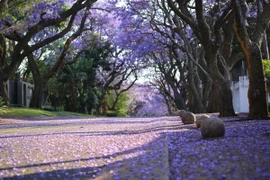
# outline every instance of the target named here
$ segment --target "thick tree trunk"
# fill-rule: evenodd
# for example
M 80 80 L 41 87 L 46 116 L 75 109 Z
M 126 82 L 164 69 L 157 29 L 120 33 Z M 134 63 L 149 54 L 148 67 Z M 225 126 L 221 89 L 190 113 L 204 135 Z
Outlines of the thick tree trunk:
M 30 100 L 30 105 L 28 105 L 32 108 L 36 108 L 40 109 L 42 105 L 42 100 L 43 86 L 43 82 L 41 81 L 35 81 L 35 84 L 33 92 L 31 102 Z
M 220 100 L 220 112 L 219 116 L 221 117 L 225 117 L 234 116 L 236 115 L 233 107 L 232 98 L 233 100 L 232 94 L 232 90 L 230 88 L 230 82 L 227 80 L 225 79 L 218 83 L 219 84 Z
M 245 56 L 246 60 L 249 80 L 248 98 L 249 100 L 249 115 L 248 113 L 249 118 L 255 119 L 268 118 L 268 112 L 266 90 L 266 86 L 262 62 L 262 56 L 260 46 L 261 44 L 258 38 L 252 41 L 247 31 L 244 21 L 246 15 L 242 12 L 241 5 L 240 1 L 234 1 L 234 9 L 236 12 L 234 26 L 234 31 L 236 35 L 238 41 Z M 269 20 L 265 20 L 265 22 L 269 22 Z M 269 17 L 268 13 L 266 17 Z M 267 7 L 270 8 L 270 6 Z
M 182 110 L 187 110 L 187 108 L 185 104 L 185 102 L 178 90 L 177 87 L 172 84 L 171 85 L 172 89 L 174 93 L 173 92 L 174 96 L 173 100 L 177 108 L 177 109 Z
M 0 95 L 3 99 L 4 103 L 7 105 L 11 104 L 10 103 L 7 90 L 7 78 L 5 76 L 4 72 L 3 68 L 4 70 L 4 66 L 6 51 L 6 44 L 4 36 L 0 33 Z
M 266 91 L 266 85 L 263 71 L 262 58 L 261 52 L 259 48 L 256 44 L 252 43 L 252 45 L 250 48 L 250 52 L 249 56 L 246 57 L 248 65 L 249 88 L 248 90 L 249 106 L 249 112 L 248 116 L 251 118 L 255 118 L 255 119 L 268 117 Z
M 5 104 L 6 105 L 10 105 L 10 102 L 7 90 L 7 81 L 5 80 L 4 79 L 1 74 L 0 81 L 0 96 L 2 97 Z
M 189 93 L 190 91 L 188 98 L 189 96 L 189 103 L 190 101 L 189 108 L 190 110 L 195 113 L 201 113 L 206 112 L 206 108 L 203 103 L 203 98 L 201 93 L 200 92 L 202 89 L 202 87 L 198 86 L 196 88 L 196 83 L 195 85 L 194 81 L 188 81 L 191 82 L 188 89 L 189 89 Z
M 106 93 L 107 90 L 102 90 L 102 91 L 99 101 L 98 110 L 98 114 L 106 116 L 107 114 L 108 106 L 106 98 L 107 98 L 106 95 L 107 91 Z
M 267 38 L 267 34 L 265 34 L 263 38 L 262 47 L 262 58 L 265 59 L 269 59 L 270 58 L 269 55 L 269 50 Z
M 208 107 L 207 112 L 212 113 L 216 112 L 220 112 L 220 106 L 219 106 L 221 103 L 221 99 L 219 93 L 220 95 L 219 85 L 215 86 L 217 85 L 212 84 L 212 86 L 209 97 L 209 103 Z
M 220 69 L 218 66 L 217 56 L 217 52 L 214 52 L 216 51 L 212 49 L 213 47 L 208 49 L 209 51 L 208 53 L 206 50 L 206 57 L 205 57 L 208 61 L 209 68 L 208 66 L 208 68 L 209 74 L 211 78 L 214 85 L 217 89 L 219 97 L 219 102 L 218 106 L 220 115 L 218 116 L 223 117 L 227 117 L 234 116 L 236 115 L 233 107 L 232 98 L 232 91 L 230 88 L 230 83 L 228 75 L 224 74 L 225 75 L 221 74 Z M 226 67 L 225 67 L 223 68 L 228 68 Z
M 213 86 L 210 97 L 209 107 L 208 108 L 208 112 L 217 112 L 221 113 L 218 115 L 221 117 L 227 117 L 234 116 L 236 115 L 233 107 L 232 98 L 232 92 L 230 88 L 230 83 L 224 79 L 225 80 L 221 80 L 217 81 L 216 82 Z
M 71 104 L 72 102 L 72 111 L 75 112 L 80 112 L 80 109 L 78 109 L 78 97 L 76 85 L 75 86 L 76 82 L 75 84 L 71 79 L 70 86 L 71 84 L 72 99 Z
M 205 108 L 207 113 L 207 107 L 208 109 L 210 102 L 209 104 L 210 100 L 209 99 L 211 91 L 212 86 L 212 82 L 210 80 L 206 80 L 203 84 L 204 85 L 202 95 L 203 93 L 203 105 Z
M 197 68 L 195 64 L 189 60 L 188 65 L 188 71 L 189 69 L 188 76 L 188 83 L 187 88 L 188 92 L 189 104 L 188 103 L 189 110 L 195 113 L 201 113 L 205 112 L 206 108 L 203 105 L 203 97 L 201 92 L 202 90 L 202 86 L 201 81 L 198 76 L 198 73 Z
M 28 57 L 28 60 L 29 66 L 32 72 L 34 81 L 34 86 L 33 92 L 29 107 L 30 106 L 32 108 L 41 108 L 42 102 L 42 98 L 43 88 L 45 84 L 44 80 L 42 78 L 37 65 L 34 59 L 33 54 L 30 54 L 26 57 Z

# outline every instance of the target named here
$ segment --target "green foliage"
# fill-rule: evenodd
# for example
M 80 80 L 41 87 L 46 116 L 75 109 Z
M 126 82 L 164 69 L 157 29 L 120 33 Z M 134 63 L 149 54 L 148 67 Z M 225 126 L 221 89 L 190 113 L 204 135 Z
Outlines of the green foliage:
M 50 92 L 54 94 L 57 94 L 59 89 L 61 88 L 56 77 L 51 77 L 53 78 L 50 78 L 48 82 L 47 82 L 45 87 L 44 89 L 49 91 Z
M 60 100 L 65 107 L 65 110 L 77 112 L 86 112 L 86 110 L 91 113 L 98 112 L 98 108 L 100 101 L 100 88 L 97 87 L 96 78 L 96 72 L 99 67 L 108 66 L 108 58 L 111 52 L 111 48 L 109 43 L 104 43 L 103 46 L 93 44 L 90 48 L 83 51 L 80 55 L 75 63 L 65 66 L 58 76 L 57 83 L 51 83 L 54 84 L 58 84 L 59 86 L 55 88 L 57 91 L 58 96 Z
M 107 116 L 110 117 L 124 117 L 128 116 L 127 113 L 120 110 L 121 111 L 117 110 L 113 111 L 114 110 L 108 110 L 107 112 Z
M 123 109 L 121 109 L 117 111 L 117 116 L 120 117 L 127 117 L 128 116 L 127 112 L 129 112 Z M 128 107 L 128 106 L 127 105 L 127 107 Z
M 2 97 L 0 95 L 0 108 L 4 106 L 4 101 Z
M 266 78 L 270 78 L 270 60 L 265 60 L 261 61 L 263 62 L 264 73 Z
M 6 17 L 10 15 L 10 12 L 13 12 L 11 11 L 16 10 L 17 14 L 19 13 L 22 14 L 26 11 L 32 8 L 33 2 L 32 0 L 31 1 L 29 0 L 15 0 L 17 1 L 12 1 L 8 2 L 7 0 L 6 4 L 2 3 L 4 5 L 0 6 L 0 18 Z M 37 2 L 37 0 L 34 0 L 34 2 Z M 11 17 L 14 18 L 16 17 Z
M 107 112 L 107 116 L 110 117 L 117 117 L 118 116 L 117 111 L 113 111 L 109 110 Z
M 119 116 L 127 116 L 127 112 L 129 111 L 129 104 L 130 104 L 132 100 L 128 97 L 128 92 L 125 92 L 121 93 L 116 104 L 115 111 L 116 115 Z M 108 101 L 109 108 L 110 106 L 111 108 L 116 98 L 116 94 L 112 92 L 110 93 L 109 93 L 107 97 Z M 110 112 L 107 113 L 110 113 L 115 114 L 113 113 L 114 111 Z
M 122 93 L 121 94 L 118 101 L 116 107 L 117 105 L 117 110 L 118 108 L 120 112 L 128 112 L 129 108 L 130 100 L 128 97 L 128 93 L 126 92 Z
M 1 113 L 6 113 L 7 106 L 6 106 L 2 97 L 0 95 L 0 113 L 3 114 Z

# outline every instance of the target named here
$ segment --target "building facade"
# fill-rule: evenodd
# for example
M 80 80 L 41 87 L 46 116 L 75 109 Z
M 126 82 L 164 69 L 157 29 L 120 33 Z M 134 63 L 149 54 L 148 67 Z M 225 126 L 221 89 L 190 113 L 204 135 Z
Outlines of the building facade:
M 31 101 L 32 93 L 34 86 L 33 84 L 28 83 L 21 81 L 8 81 L 7 85 L 7 89 L 10 101 L 10 104 L 27 107 L 29 107 L 30 101 Z

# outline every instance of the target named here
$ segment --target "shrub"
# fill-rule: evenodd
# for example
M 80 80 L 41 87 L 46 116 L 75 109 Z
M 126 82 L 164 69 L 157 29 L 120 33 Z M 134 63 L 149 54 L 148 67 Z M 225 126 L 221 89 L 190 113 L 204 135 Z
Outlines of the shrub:
M 3 98 L 0 96 L 0 113 L 4 113 L 7 111 L 4 111 L 8 108 L 7 107 L 4 102 Z
M 117 117 L 117 111 L 109 111 L 111 110 L 107 111 L 107 116 L 110 117 Z
M 129 97 L 127 92 L 123 92 L 125 93 L 121 93 L 116 104 L 116 105 L 115 109 L 117 110 L 109 111 L 107 112 L 107 116 L 111 117 L 115 117 L 118 116 L 123 117 L 128 116 L 127 113 L 129 110 L 129 104 L 131 103 L 131 99 Z M 107 97 L 108 99 L 108 103 L 109 107 L 112 107 L 112 103 L 113 104 L 116 97 L 115 93 L 111 92 L 112 93 L 109 93 Z
M 119 111 L 115 110 L 115 111 L 110 110 L 108 111 L 107 112 L 107 116 L 110 117 L 124 117 L 128 116 L 127 113 L 123 112 L 124 111 Z
M 120 117 L 127 117 L 129 115 L 127 113 L 122 110 L 118 110 L 120 111 L 117 111 L 117 116 Z

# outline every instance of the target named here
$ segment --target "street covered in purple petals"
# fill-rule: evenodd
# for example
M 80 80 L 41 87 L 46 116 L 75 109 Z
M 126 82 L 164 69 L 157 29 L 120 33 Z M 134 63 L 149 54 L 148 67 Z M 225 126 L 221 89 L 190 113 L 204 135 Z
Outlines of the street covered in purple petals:
M 74 117 L 69 119 L 19 120 L 5 119 L 0 128 L 0 178 L 25 179 L 141 179 L 266 179 L 270 178 L 270 120 L 248 120 L 224 119 L 226 131 L 225 136 L 220 138 L 202 138 L 200 130 L 196 128 L 195 124 L 183 125 L 179 117 L 145 118 L 106 118 L 76 119 Z
M 225 136 L 221 138 L 213 138 L 203 139 L 198 130 L 191 127 L 190 128 L 168 133 L 169 150 L 170 170 L 172 179 L 266 179 L 270 178 L 270 125 L 269 121 L 263 120 L 252 120 L 248 121 L 235 121 L 225 122 L 226 132 Z

